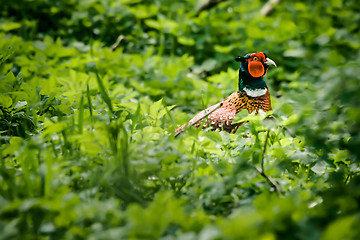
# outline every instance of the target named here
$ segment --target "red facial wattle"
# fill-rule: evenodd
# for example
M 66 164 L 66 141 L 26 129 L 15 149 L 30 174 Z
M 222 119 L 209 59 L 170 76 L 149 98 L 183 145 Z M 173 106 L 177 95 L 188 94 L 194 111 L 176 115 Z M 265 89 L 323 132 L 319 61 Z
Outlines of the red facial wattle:
M 253 60 L 250 60 L 248 64 L 248 68 L 249 72 L 252 77 L 257 78 L 263 76 L 265 72 L 265 69 L 262 62 Z

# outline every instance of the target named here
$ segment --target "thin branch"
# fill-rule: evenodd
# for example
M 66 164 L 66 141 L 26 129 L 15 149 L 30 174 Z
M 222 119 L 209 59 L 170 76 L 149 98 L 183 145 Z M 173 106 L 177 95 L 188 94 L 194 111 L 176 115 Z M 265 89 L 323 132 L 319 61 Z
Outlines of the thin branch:
M 265 140 L 264 148 L 262 154 L 261 165 L 261 169 L 263 173 L 264 171 L 264 159 L 267 146 L 269 135 L 270 131 L 268 128 Z
M 281 196 L 281 192 L 277 184 L 271 177 L 267 175 L 259 168 L 255 166 L 255 168 L 261 176 L 263 176 L 271 186 L 272 187 L 274 188 L 278 195 L 279 196 Z
M 200 16 L 198 15 L 203 11 L 208 10 L 214 7 L 220 3 L 225 1 L 227 0 L 208 0 L 202 4 L 197 11 L 196 16 Z
M 344 183 L 345 185 L 347 183 L 351 176 L 351 174 L 349 174 L 345 180 Z
M 272 187 L 273 187 L 279 196 L 281 196 L 281 192 L 276 182 L 269 176 L 265 173 L 264 165 L 264 161 L 267 145 L 270 132 L 269 128 L 267 131 L 267 135 L 266 136 L 263 150 L 262 155 L 261 164 L 261 168 L 258 168 L 256 165 L 255 168 L 261 176 L 263 176 L 271 186 Z
M 356 171 L 356 172 L 349 174 L 345 180 L 344 183 L 345 184 L 349 181 L 352 176 L 360 173 L 360 171 Z
M 260 11 L 261 14 L 265 16 L 269 16 L 275 9 L 275 6 L 279 4 L 282 1 L 280 0 L 269 0 L 262 8 Z
M 119 35 L 115 43 L 111 46 L 110 51 L 112 52 L 116 50 L 119 45 L 125 38 L 125 36 L 123 35 Z

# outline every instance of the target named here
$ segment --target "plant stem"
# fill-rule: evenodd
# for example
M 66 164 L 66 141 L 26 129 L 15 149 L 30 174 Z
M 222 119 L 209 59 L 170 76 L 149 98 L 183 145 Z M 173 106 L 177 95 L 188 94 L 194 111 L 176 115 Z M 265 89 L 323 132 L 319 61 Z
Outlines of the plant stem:
M 274 188 L 278 195 L 279 196 L 281 196 L 281 192 L 276 182 L 269 176 L 265 173 L 264 164 L 264 159 L 267 146 L 270 131 L 268 128 L 265 140 L 264 147 L 262 155 L 261 164 L 261 168 L 258 168 L 256 165 L 255 168 L 261 176 L 263 176 L 271 186 L 272 187 Z
M 269 134 L 270 132 L 270 131 L 268 128 L 265 140 L 264 148 L 262 154 L 261 165 L 261 169 L 263 173 L 264 171 L 264 159 L 267 146 Z

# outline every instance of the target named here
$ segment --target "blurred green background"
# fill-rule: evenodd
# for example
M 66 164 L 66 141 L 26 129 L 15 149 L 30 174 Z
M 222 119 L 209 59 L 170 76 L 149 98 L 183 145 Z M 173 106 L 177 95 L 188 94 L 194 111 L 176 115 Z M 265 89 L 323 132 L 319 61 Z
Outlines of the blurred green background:
M 360 176 L 359 158 L 360 154 L 360 6 L 356 0 L 309 1 L 191 0 L 176 1 L 158 0 L 12 0 L 1 3 L 0 15 L 0 239 L 158 239 L 167 240 L 264 239 L 360 239 Z M 255 117 L 235 134 L 189 129 L 177 138 L 172 135 L 175 128 L 189 120 L 196 112 L 222 100 L 237 89 L 238 64 L 234 61 L 235 57 L 258 51 L 264 52 L 279 65 L 269 70 L 265 78 L 272 94 L 273 114 L 278 121 L 263 121 L 261 116 Z M 267 175 L 274 179 L 280 190 L 279 194 L 254 168 L 263 162 Z

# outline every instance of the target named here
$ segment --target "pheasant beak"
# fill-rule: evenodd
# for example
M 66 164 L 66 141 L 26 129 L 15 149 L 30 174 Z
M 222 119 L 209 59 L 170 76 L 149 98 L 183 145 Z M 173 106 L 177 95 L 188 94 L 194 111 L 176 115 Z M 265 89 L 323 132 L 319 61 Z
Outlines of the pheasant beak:
M 277 67 L 276 63 L 272 60 L 270 58 L 266 58 L 266 61 L 263 63 L 269 66 L 271 65 Z

